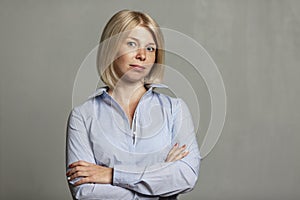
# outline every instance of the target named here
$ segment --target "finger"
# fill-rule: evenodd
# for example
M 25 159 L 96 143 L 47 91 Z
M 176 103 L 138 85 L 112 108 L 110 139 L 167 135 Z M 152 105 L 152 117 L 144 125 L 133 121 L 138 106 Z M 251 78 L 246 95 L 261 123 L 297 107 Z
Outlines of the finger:
M 165 162 L 169 162 L 170 160 L 170 158 L 174 153 L 178 147 L 178 143 L 174 143 L 176 144 L 174 145 L 173 146 L 169 152 L 166 159 L 165 158 Z
M 177 155 L 177 156 L 172 158 L 171 162 L 174 162 L 180 160 L 185 157 L 188 153 L 189 152 L 183 152 Z
M 68 177 L 69 182 L 70 181 L 76 178 L 82 177 L 86 177 L 90 176 L 90 173 L 87 171 L 80 171 L 78 172 L 77 172 Z
M 174 161 L 176 161 L 178 156 L 186 149 L 186 145 L 184 145 L 180 148 L 178 148 L 170 155 L 169 156 L 169 160 Z
M 86 167 L 87 168 L 88 167 L 80 166 L 76 166 L 72 168 L 65 174 L 68 176 L 70 176 L 75 173 L 79 171 L 87 171 Z
M 183 152 L 181 153 L 177 156 L 176 157 L 174 160 L 176 161 L 181 159 L 185 157 L 189 154 L 189 151 L 185 151 L 187 152 Z
M 83 178 L 78 181 L 73 185 L 77 186 L 85 183 L 91 183 L 91 179 L 88 177 L 84 177 L 86 178 Z
M 178 147 L 178 143 L 174 144 L 176 145 L 173 145 L 172 149 L 170 150 L 167 157 L 168 157 L 174 153 Z
M 189 153 L 189 151 L 185 151 L 187 152 L 184 152 L 183 157 L 186 157 Z
M 80 161 L 77 161 L 73 163 L 72 162 L 69 166 L 69 168 L 72 168 L 76 166 L 90 166 L 92 163 L 87 162 L 82 160 L 78 160 Z
M 180 150 L 180 149 L 181 148 L 177 149 L 170 154 L 168 156 L 167 160 L 169 161 L 173 161 L 175 157 L 179 154 Z

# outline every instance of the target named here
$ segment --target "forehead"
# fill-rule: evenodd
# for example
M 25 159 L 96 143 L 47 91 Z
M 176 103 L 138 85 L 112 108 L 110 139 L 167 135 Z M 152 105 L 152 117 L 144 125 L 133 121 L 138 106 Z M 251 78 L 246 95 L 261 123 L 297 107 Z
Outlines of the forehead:
M 151 33 L 147 28 L 138 26 L 136 27 L 130 31 L 127 37 L 132 37 L 137 39 L 143 42 L 143 41 L 146 42 L 153 42 L 154 44 L 154 39 Z

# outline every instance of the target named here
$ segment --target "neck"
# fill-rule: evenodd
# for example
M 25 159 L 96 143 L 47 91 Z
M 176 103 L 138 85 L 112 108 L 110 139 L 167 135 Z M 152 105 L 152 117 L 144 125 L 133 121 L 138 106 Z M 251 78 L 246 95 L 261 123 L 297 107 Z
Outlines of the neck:
M 139 101 L 139 100 L 146 91 L 145 87 L 143 82 L 138 82 L 132 83 L 124 82 L 120 81 L 113 89 L 110 88 L 108 92 L 113 98 L 117 100 L 120 104 L 124 105 L 128 105 L 137 101 Z

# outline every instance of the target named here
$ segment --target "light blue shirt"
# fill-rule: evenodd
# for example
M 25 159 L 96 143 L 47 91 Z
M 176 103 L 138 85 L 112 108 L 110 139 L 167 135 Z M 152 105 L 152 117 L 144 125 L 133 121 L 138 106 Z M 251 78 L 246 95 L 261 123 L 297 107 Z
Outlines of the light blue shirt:
M 151 84 L 145 85 L 147 92 L 143 95 L 138 104 L 135 111 L 131 127 L 127 116 L 119 104 L 107 93 L 108 87 L 106 86 L 100 88 L 81 105 L 73 108 L 70 114 L 67 129 L 66 162 L 66 170 L 69 170 L 68 165 L 78 160 L 82 160 L 103 166 L 114 168 L 113 173 L 113 184 L 83 184 L 75 187 L 73 183 L 78 180 L 69 181 L 69 187 L 74 199 L 110 199 L 123 200 L 140 199 L 144 200 L 149 199 L 153 200 L 162 199 L 177 199 L 178 194 L 187 192 L 192 190 L 196 183 L 198 178 L 200 163 L 200 155 L 191 115 L 187 106 L 182 99 L 171 97 L 167 95 L 156 92 L 153 88 L 162 88 L 167 86 L 160 84 Z M 175 143 L 180 145 L 187 144 L 187 149 L 190 153 L 182 159 L 174 162 L 165 162 L 166 157 Z

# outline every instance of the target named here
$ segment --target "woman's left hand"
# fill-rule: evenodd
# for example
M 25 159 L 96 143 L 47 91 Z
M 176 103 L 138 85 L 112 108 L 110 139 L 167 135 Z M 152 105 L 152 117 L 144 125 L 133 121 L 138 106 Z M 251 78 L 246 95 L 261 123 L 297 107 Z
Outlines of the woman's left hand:
M 66 173 L 67 176 L 69 181 L 70 181 L 76 178 L 83 177 L 73 185 L 76 185 L 74 186 L 80 185 L 86 183 L 91 183 L 108 184 L 112 184 L 113 170 L 112 168 L 105 167 L 91 163 L 84 161 L 78 161 L 69 165 L 70 170 Z
M 166 157 L 165 162 L 174 162 L 178 160 L 180 160 L 185 157 L 189 154 L 189 151 L 185 151 L 185 150 L 187 146 L 185 145 L 184 145 L 181 147 L 180 148 L 177 142 L 173 147 L 168 154 L 167 159 Z

